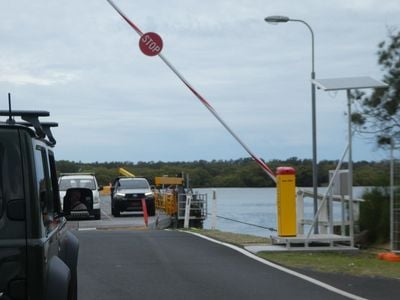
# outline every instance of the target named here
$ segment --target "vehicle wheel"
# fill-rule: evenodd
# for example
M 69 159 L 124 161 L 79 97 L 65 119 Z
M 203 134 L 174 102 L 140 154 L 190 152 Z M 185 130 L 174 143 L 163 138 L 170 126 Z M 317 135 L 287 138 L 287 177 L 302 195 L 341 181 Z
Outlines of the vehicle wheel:
M 112 215 L 115 217 L 119 217 L 120 215 L 120 211 L 116 210 L 117 209 L 112 208 Z
M 75 276 L 72 276 L 69 286 L 68 296 L 68 300 L 77 300 L 77 274 L 73 275 Z

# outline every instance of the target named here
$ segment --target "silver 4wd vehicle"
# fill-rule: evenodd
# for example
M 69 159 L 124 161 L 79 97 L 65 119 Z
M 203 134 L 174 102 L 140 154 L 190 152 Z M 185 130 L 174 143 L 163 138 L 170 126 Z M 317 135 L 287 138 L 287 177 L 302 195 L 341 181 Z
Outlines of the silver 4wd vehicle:
M 45 111 L 13 111 L 0 111 L 0 116 L 8 116 L 8 120 L 4 121 L 0 120 L 0 271 L 0 300 L 31 299 L 44 300 L 63 299 L 67 300 L 77 299 L 77 266 L 79 242 L 75 236 L 67 230 L 66 220 L 61 210 L 57 179 L 55 159 L 53 149 L 55 142 L 49 127 L 58 127 L 57 123 L 39 123 L 39 117 L 50 115 Z M 16 122 L 15 117 L 23 119 Z
M 84 217 L 93 216 L 97 220 L 101 219 L 100 200 L 100 196 L 99 192 L 104 188 L 102 186 L 98 186 L 96 178 L 94 174 L 82 173 L 68 173 L 66 174 L 61 174 L 59 178 L 59 183 L 60 199 L 64 199 L 68 190 L 78 188 L 86 188 L 92 190 L 93 200 L 94 201 L 90 202 L 86 201 L 85 205 L 82 209 L 76 210 L 72 206 L 69 218 L 70 217 Z
M 120 212 L 129 211 L 143 211 L 142 204 L 142 199 L 145 199 L 148 215 L 153 216 L 155 215 L 155 203 L 154 194 L 150 187 L 149 183 L 145 178 L 131 177 L 118 177 L 112 182 L 111 193 L 111 203 L 112 215 L 116 217 L 120 217 Z

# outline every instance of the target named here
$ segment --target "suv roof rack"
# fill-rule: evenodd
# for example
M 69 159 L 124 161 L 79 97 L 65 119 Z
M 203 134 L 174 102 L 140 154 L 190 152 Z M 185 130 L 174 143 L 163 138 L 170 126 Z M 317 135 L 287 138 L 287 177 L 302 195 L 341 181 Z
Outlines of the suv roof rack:
M 6 123 L 11 125 L 16 124 L 22 125 L 24 126 L 33 127 L 37 136 L 44 139 L 47 135 L 48 141 L 51 145 L 55 145 L 56 141 L 50 129 L 52 127 L 58 127 L 58 123 L 52 122 L 40 122 L 38 117 L 46 117 L 50 115 L 49 111 L 19 110 L 0 110 L 0 116 L 6 116 L 10 117 L 6 121 Z M 16 122 L 12 117 L 17 116 L 27 122 Z
M 51 131 L 51 127 L 58 127 L 58 123 L 54 122 L 40 122 L 41 129 L 44 131 L 45 135 L 46 136 L 47 136 L 49 141 L 51 145 L 55 145 L 56 143 L 56 141 Z M 14 122 L 17 124 L 26 126 L 30 127 L 34 127 L 36 131 L 37 131 L 35 126 L 32 123 L 28 122 Z

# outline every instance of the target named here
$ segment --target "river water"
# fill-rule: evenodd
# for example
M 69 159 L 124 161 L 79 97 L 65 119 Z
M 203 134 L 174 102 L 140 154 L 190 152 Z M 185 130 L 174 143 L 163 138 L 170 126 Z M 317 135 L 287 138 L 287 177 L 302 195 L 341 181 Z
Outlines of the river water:
M 277 228 L 276 188 L 217 188 L 213 189 L 203 188 L 193 190 L 195 192 L 208 194 L 208 210 L 209 214 L 204 223 L 204 229 L 211 229 L 211 214 L 213 190 L 216 190 L 217 206 L 217 215 L 222 217 L 239 221 L 237 222 L 221 218 L 217 218 L 216 229 L 223 231 L 229 232 L 249 234 L 259 236 L 268 237 L 276 234 L 268 229 L 247 225 L 240 222 L 243 222 L 269 228 Z M 354 187 L 353 192 L 354 198 L 360 198 L 367 187 Z M 311 216 L 313 211 L 311 198 L 311 202 L 305 204 L 305 215 Z M 319 192 L 322 193 L 326 190 L 320 187 Z

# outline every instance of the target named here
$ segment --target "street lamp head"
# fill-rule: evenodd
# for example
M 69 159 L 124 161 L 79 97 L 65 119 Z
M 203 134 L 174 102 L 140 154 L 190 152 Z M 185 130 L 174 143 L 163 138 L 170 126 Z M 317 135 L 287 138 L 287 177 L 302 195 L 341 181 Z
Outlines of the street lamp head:
M 269 16 L 264 19 L 267 23 L 274 24 L 274 25 L 280 23 L 285 23 L 289 21 L 290 19 L 289 17 L 283 16 Z

